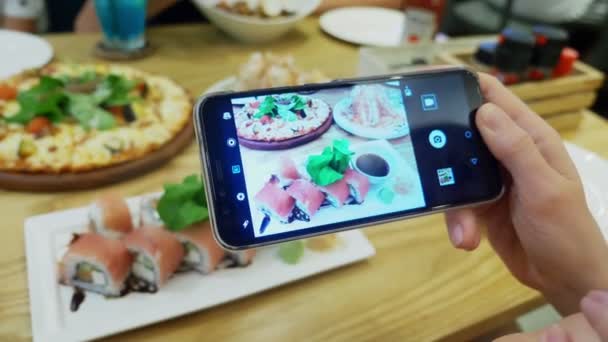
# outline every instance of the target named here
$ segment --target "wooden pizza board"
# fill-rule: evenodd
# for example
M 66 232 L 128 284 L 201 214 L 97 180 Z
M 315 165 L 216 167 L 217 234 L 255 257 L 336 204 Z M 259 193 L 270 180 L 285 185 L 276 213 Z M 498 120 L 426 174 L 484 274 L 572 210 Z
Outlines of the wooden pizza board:
M 0 172 L 0 188 L 8 190 L 39 192 L 50 192 L 67 191 L 89 189 L 122 181 L 138 176 L 164 165 L 167 161 L 174 157 L 192 142 L 194 130 L 192 120 L 170 141 L 155 151 L 139 159 L 91 171 L 72 173 L 46 174 L 7 172 Z

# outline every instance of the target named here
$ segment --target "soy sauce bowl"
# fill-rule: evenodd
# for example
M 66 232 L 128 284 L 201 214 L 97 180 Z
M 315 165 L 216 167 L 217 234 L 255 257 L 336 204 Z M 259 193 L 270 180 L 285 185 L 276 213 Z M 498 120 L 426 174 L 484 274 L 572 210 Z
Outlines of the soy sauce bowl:
M 381 153 L 383 151 L 376 151 L 371 150 L 367 151 L 359 151 L 351 160 L 351 167 L 368 178 L 371 184 L 381 184 L 391 177 L 393 172 L 393 163 L 390 162 L 390 158 L 388 158 Z

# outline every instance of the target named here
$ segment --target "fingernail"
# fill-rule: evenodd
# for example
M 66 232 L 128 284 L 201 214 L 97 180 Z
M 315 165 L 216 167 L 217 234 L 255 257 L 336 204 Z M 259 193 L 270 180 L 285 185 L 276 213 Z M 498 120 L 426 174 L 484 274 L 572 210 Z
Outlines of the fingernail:
M 456 224 L 451 230 L 450 228 L 450 232 L 449 236 L 452 243 L 455 247 L 460 247 L 463 242 L 463 234 L 464 234 L 462 225 L 460 224 Z
M 604 311 L 608 310 L 608 291 L 593 290 L 582 299 L 581 304 L 581 308 L 584 313 L 588 315 L 594 316 L 599 315 Z
M 604 290 L 593 290 L 585 297 L 590 299 L 596 303 L 604 306 L 608 306 L 608 291 Z
M 491 103 L 486 103 L 478 110 L 477 115 L 481 118 L 480 122 L 482 126 L 493 131 L 499 131 L 503 129 L 508 122 L 508 119 L 502 109 Z
M 568 340 L 567 336 L 565 332 L 560 326 L 556 325 L 553 325 L 547 329 L 542 335 L 540 339 L 541 342 L 567 342 Z

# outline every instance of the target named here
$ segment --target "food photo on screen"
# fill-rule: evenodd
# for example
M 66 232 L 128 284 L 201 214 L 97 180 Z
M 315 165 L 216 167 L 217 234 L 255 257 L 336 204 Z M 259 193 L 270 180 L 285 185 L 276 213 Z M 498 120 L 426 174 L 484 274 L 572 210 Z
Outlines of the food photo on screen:
M 324 89 L 299 93 L 287 93 L 232 99 L 234 117 L 239 143 L 242 165 L 255 237 L 265 236 L 420 208 L 426 206 L 417 166 L 399 81 L 384 82 Z

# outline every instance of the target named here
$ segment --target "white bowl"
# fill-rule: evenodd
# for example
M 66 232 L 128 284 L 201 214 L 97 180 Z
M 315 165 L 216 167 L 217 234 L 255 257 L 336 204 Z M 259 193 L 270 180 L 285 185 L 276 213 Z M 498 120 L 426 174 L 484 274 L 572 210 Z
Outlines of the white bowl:
M 383 148 L 378 146 L 366 146 L 356 150 L 350 161 L 351 167 L 368 178 L 371 184 L 381 184 L 392 177 L 393 177 L 395 170 L 396 166 L 396 162 L 390 152 Z M 358 167 L 357 162 L 358 158 L 367 154 L 372 154 L 377 156 L 383 159 L 387 163 L 388 169 L 388 173 L 383 176 L 374 176 L 367 173 L 363 171 Z
M 296 14 L 286 17 L 270 18 L 260 18 L 241 15 L 230 13 L 216 7 L 218 0 L 195 0 L 194 3 L 207 18 L 220 29 L 237 40 L 247 43 L 262 43 L 274 40 L 285 34 L 301 20 L 314 12 L 320 4 L 321 0 L 303 0 L 293 1 L 296 10 Z

